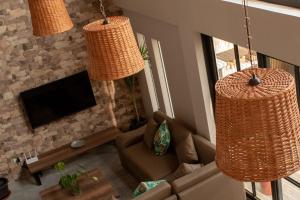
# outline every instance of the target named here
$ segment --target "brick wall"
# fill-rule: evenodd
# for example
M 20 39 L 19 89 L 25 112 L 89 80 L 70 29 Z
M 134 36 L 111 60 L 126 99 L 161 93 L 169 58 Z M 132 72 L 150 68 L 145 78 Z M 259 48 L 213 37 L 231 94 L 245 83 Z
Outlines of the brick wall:
M 32 35 L 32 30 L 27 0 L 0 0 L 0 7 L 0 107 L 0 176 L 9 174 L 11 169 L 15 166 L 11 159 L 25 152 L 32 151 L 35 146 L 40 153 L 70 142 L 72 140 L 115 125 L 123 127 L 127 127 L 129 122 L 134 116 L 133 107 L 125 85 L 123 81 L 108 82 L 94 81 L 92 83 L 97 102 L 97 106 L 67 117 L 36 129 L 34 133 L 29 129 L 20 106 L 18 97 L 20 92 L 67 76 L 83 70 L 87 65 L 87 56 L 84 38 L 82 32 L 82 27 L 89 22 L 101 18 L 97 8 L 98 4 L 98 0 L 65 0 L 67 8 L 75 26 L 72 30 L 58 35 L 45 37 L 36 37 Z M 116 7 L 109 0 L 104 3 L 108 10 L 108 14 L 120 14 L 120 10 Z

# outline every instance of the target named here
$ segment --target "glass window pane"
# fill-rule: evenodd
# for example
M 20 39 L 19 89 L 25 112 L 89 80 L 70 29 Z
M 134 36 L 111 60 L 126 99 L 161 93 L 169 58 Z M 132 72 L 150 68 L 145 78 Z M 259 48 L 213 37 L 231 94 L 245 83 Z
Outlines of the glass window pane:
M 283 200 L 299 200 L 300 198 L 300 188 L 299 188 L 288 181 L 284 179 L 282 179 L 282 184 L 283 196 Z
M 146 82 L 146 84 L 148 88 L 149 95 L 152 106 L 153 112 L 159 110 L 159 103 L 157 95 L 157 91 L 156 89 L 152 71 L 151 64 L 149 56 L 148 48 L 146 43 L 146 39 L 144 35 L 140 33 L 137 33 L 137 41 L 138 39 L 139 48 L 142 53 L 143 57 L 146 62 L 145 63 L 144 73 Z
M 282 179 L 282 183 L 283 197 L 284 200 L 296 200 L 300 199 L 300 188 L 299 188 L 293 184 L 288 181 L 284 179 Z M 294 77 L 295 79 L 295 69 L 299 69 L 293 65 L 277 59 L 271 57 L 267 57 L 267 66 L 276 69 L 282 69 L 292 74 Z M 291 178 L 300 183 L 300 171 L 297 172 L 290 176 Z
M 244 182 L 244 188 L 251 193 L 253 193 L 252 188 L 251 182 Z
M 159 79 L 161 87 L 162 93 L 163 98 L 165 107 L 165 112 L 169 117 L 174 118 L 175 116 L 172 103 L 167 77 L 164 61 L 162 49 L 160 42 L 161 41 L 156 40 L 152 38 L 152 46 L 156 63 Z
M 278 60 L 274 58 L 268 57 L 267 62 L 267 66 L 275 69 L 282 69 L 290 73 L 295 77 L 295 73 L 294 69 L 295 71 L 294 65 Z
M 240 46 L 238 47 L 239 53 L 239 54 L 241 70 L 243 70 L 251 67 L 251 65 L 249 51 L 248 49 Z M 251 51 L 252 53 L 252 61 L 254 66 L 256 66 L 258 63 L 257 57 L 257 53 L 255 51 Z
M 216 56 L 217 68 L 219 78 L 224 78 L 224 77 L 237 71 L 235 56 L 234 49 L 234 44 L 217 38 L 213 38 L 214 48 Z
M 290 177 L 299 183 L 300 183 L 300 171 L 299 171 L 295 173 L 290 176 Z M 299 188 L 299 190 L 300 190 L 300 189 Z

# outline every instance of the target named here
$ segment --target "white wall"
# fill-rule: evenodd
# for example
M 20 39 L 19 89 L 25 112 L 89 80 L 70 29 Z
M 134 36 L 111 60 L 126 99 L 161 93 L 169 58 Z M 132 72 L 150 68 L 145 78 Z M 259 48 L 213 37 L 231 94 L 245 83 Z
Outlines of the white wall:
M 208 89 L 207 78 L 200 37 L 200 33 L 204 33 L 238 44 L 242 46 L 246 46 L 245 30 L 243 26 L 244 21 L 242 4 L 233 3 L 218 0 L 118 0 L 117 4 L 123 8 L 132 20 L 134 29 L 152 37 L 161 38 L 161 42 L 166 41 L 163 47 L 166 51 L 165 60 L 169 63 L 166 64 L 168 76 L 171 76 L 169 83 L 172 96 L 176 109 L 175 116 L 184 119 L 201 134 L 214 140 L 215 134 L 214 120 L 212 112 L 212 107 Z M 300 10 L 292 8 L 284 9 L 284 7 L 254 1 L 250 3 L 249 13 L 251 18 L 251 25 L 253 40 L 253 48 L 257 51 L 300 66 L 300 58 L 299 54 L 300 44 Z M 287 14 L 278 13 L 273 10 L 285 10 Z M 265 10 L 272 7 L 273 11 Z

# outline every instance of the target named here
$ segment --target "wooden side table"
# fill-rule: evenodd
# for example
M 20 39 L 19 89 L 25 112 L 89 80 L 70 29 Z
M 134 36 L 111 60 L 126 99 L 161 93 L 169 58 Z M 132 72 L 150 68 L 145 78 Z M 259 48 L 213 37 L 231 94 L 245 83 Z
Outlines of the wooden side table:
M 119 195 L 115 192 L 114 191 L 110 183 L 106 180 L 105 179 L 101 173 L 100 169 L 94 169 L 94 170 L 87 172 L 88 176 L 83 175 L 79 177 L 79 185 L 81 190 L 81 194 L 77 196 L 73 196 L 72 194 L 65 190 L 61 189 L 62 188 L 58 185 L 53 186 L 46 189 L 40 192 L 41 199 L 44 200 L 97 200 L 107 200 L 114 199 L 114 197 L 120 198 L 119 197 Z M 94 176 L 98 178 L 98 181 L 94 181 L 89 177 L 94 177 Z

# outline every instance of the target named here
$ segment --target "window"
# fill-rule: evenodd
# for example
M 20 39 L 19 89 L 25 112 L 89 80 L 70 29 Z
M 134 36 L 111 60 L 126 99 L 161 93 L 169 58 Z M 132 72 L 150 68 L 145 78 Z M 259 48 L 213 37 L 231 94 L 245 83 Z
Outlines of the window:
M 300 199 L 300 170 L 289 177 L 285 179 L 282 180 L 283 194 L 283 200 L 293 200 Z M 269 67 L 277 69 L 282 69 L 290 73 L 294 76 L 296 83 L 297 90 L 298 96 L 298 103 L 299 101 L 299 84 L 300 86 L 299 76 L 300 72 L 299 71 L 299 67 L 289 63 L 276 59 L 272 57 L 268 56 L 265 55 L 266 63 L 266 67 Z
M 217 80 L 235 72 L 251 67 L 250 58 L 248 53 L 248 49 L 223 40 L 202 34 L 202 39 L 203 47 L 209 80 L 210 89 L 212 96 L 212 100 L 214 103 L 214 88 Z M 263 68 L 269 67 L 278 69 L 282 69 L 290 73 L 294 76 L 296 84 L 298 96 L 298 100 L 299 102 L 300 71 L 300 67 L 260 53 L 253 51 L 252 54 L 253 64 Z M 283 200 L 296 200 L 300 199 L 300 171 L 299 171 L 281 181 Z M 251 199 L 272 200 L 272 188 L 270 182 L 254 183 L 243 183 L 247 192 L 247 196 Z
M 228 75 L 241 70 L 251 67 L 250 59 L 249 55 L 249 51 L 248 49 L 234 44 L 217 38 L 213 38 L 214 50 L 216 58 L 217 65 L 218 75 L 219 78 L 223 78 Z M 257 66 L 257 59 L 256 52 L 252 51 L 252 56 L 253 64 Z
M 150 60 L 147 61 L 144 70 L 144 72 L 146 83 L 148 90 L 153 112 L 159 110 L 159 103 L 157 95 L 156 87 L 155 86 L 151 64 Z M 146 42 L 145 37 L 143 34 L 139 33 L 137 33 L 137 38 L 140 50 L 143 51 L 144 51 L 145 56 L 149 57 L 149 54 Z
M 263 1 L 276 4 L 288 6 L 293 7 L 300 8 L 300 1 L 298 0 L 260 0 Z
M 174 114 L 172 102 L 168 84 L 168 82 L 165 67 L 162 50 L 161 46 L 160 41 L 153 39 L 152 38 L 152 43 L 153 51 L 157 69 L 158 75 L 162 93 L 163 100 L 165 108 L 165 113 L 170 117 L 174 118 Z
M 206 65 L 209 66 L 207 70 L 208 75 L 209 79 L 209 84 L 213 102 L 214 104 L 215 95 L 214 90 L 215 84 L 217 80 L 223 78 L 228 75 L 241 70 L 251 67 L 249 52 L 247 48 L 240 46 L 218 38 L 212 37 L 202 34 L 202 39 Z M 252 60 L 254 65 L 258 65 L 258 54 L 254 51 L 252 51 Z

